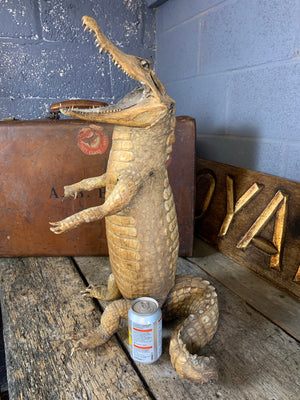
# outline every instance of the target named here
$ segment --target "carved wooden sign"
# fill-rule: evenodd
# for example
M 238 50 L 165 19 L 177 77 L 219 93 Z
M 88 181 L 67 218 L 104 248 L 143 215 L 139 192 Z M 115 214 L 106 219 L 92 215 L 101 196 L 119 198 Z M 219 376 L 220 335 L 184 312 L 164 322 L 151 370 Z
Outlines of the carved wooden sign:
M 287 291 L 300 300 L 300 184 L 277 177 L 202 159 L 197 159 L 197 182 L 196 219 L 195 229 L 196 235 L 217 246 L 220 251 L 241 264 L 253 270 L 277 286 Z

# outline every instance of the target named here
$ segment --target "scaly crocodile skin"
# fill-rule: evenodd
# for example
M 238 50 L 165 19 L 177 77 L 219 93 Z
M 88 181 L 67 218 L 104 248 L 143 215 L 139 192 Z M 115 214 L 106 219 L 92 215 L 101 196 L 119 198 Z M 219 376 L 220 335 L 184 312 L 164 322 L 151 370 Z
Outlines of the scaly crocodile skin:
M 163 312 L 166 317 L 187 317 L 172 335 L 170 346 L 171 362 L 181 377 L 202 382 L 207 382 L 217 377 L 216 360 L 212 357 L 204 357 L 191 354 L 211 340 L 217 328 L 218 314 L 217 298 L 214 288 L 207 282 L 198 277 L 184 276 L 176 277 L 179 241 L 177 219 L 172 191 L 168 180 L 167 163 L 175 138 L 174 134 L 175 120 L 175 103 L 166 93 L 164 87 L 154 74 L 149 61 L 123 53 L 109 41 L 92 18 L 83 16 L 84 26 L 94 33 L 98 47 L 109 54 L 112 59 L 123 71 L 143 85 L 127 95 L 115 105 L 96 109 L 76 110 L 63 109 L 62 112 L 72 117 L 98 122 L 115 124 L 112 141 L 112 146 L 106 173 L 99 177 L 89 178 L 69 186 L 65 186 L 65 196 L 77 196 L 78 192 L 106 186 L 106 198 L 103 205 L 87 209 L 58 222 L 51 223 L 53 232 L 59 234 L 74 228 L 84 223 L 106 218 L 106 229 L 112 273 L 107 287 L 88 287 L 82 295 L 113 301 L 105 310 L 102 316 L 100 326 L 93 332 L 78 341 L 75 347 L 92 348 L 106 342 L 118 328 L 120 317 L 126 318 L 130 307 L 130 299 L 146 296 L 155 298 L 163 308 Z

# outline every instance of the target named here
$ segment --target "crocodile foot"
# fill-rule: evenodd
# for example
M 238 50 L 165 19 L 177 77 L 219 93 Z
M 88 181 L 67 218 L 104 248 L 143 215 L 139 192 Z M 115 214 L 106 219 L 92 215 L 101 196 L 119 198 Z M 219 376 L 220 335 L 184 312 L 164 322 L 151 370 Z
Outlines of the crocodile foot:
M 80 212 L 64 219 L 60 221 L 54 222 L 50 222 L 51 227 L 50 229 L 53 233 L 58 234 L 64 233 L 73 229 L 77 227 L 83 223 L 84 222 L 86 222 L 85 217 L 85 212 Z
M 89 285 L 85 290 L 81 291 L 82 296 L 86 297 L 95 298 L 106 301 L 111 301 L 119 299 L 122 297 L 117 285 L 113 274 L 110 274 L 107 286 L 103 285 Z
M 69 197 L 73 197 L 74 201 L 76 199 L 79 191 L 76 187 L 73 187 L 77 184 L 72 184 L 74 185 L 65 186 L 64 189 L 64 199 L 68 198 Z
M 107 342 L 110 338 L 118 329 L 120 321 L 120 318 L 128 319 L 128 312 L 131 306 L 131 301 L 126 299 L 121 299 L 113 302 L 106 307 L 102 315 L 101 320 L 101 324 L 86 336 L 76 341 L 73 349 L 72 353 L 78 349 L 92 349 L 103 344 Z
M 104 187 L 105 187 L 106 181 L 106 174 L 103 174 L 102 176 L 84 179 L 79 182 L 72 184 L 73 185 L 64 186 L 64 198 L 73 197 L 73 199 L 76 199 L 78 194 L 79 193 L 83 191 L 90 191 L 97 188 Z
M 86 349 L 92 349 L 94 348 L 102 345 L 108 341 L 111 335 L 107 335 L 103 330 L 101 326 L 98 327 L 93 330 L 93 331 L 88 333 L 88 335 L 80 339 L 76 340 L 72 350 L 71 353 L 72 355 L 76 350 L 81 349 L 85 350 Z
M 51 227 L 50 230 L 56 234 L 60 234 L 71 230 L 79 226 L 84 223 L 87 223 L 99 220 L 104 217 L 103 206 L 96 206 L 98 207 L 93 207 L 83 210 L 64 219 L 60 221 L 54 222 L 50 222 Z

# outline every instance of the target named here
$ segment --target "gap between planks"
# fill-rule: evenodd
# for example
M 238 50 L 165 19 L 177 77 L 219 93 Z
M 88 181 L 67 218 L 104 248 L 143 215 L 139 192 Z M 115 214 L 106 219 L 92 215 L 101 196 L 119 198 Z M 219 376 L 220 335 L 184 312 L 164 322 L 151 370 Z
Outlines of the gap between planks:
M 117 331 L 114 336 L 122 349 L 126 355 L 132 367 L 143 384 L 145 389 L 148 393 L 150 399 L 152 400 L 156 400 L 156 399 L 150 389 L 147 382 L 144 378 L 136 364 L 132 358 L 131 358 L 128 346 L 127 347 L 121 339 Z M 80 268 L 80 267 L 76 261 L 76 257 L 70 257 L 73 263 L 73 264 L 82 280 L 86 286 L 89 286 L 89 283 Z M 106 307 L 102 305 L 104 304 L 108 304 L 108 302 L 101 302 L 93 298 L 91 300 L 93 301 L 95 305 L 99 310 L 101 314 L 102 314 L 105 308 Z M 122 325 L 122 322 L 119 323 Z M 124 321 L 123 324 L 124 326 Z
M 195 238 L 194 247 L 194 256 L 187 259 L 196 265 L 243 299 L 248 304 L 297 340 L 300 341 L 300 303 L 281 290 L 275 287 L 251 270 L 239 264 L 225 255 L 221 253 L 212 246 L 198 238 Z
M 210 400 L 220 399 L 241 400 L 298 400 L 298 394 L 300 390 L 299 373 L 300 360 L 298 343 L 283 331 L 279 329 L 263 316 L 251 308 L 238 296 L 233 293 L 194 264 L 184 259 L 180 258 L 178 262 L 178 273 L 190 274 L 210 280 L 217 290 L 219 300 L 220 316 L 218 331 L 212 341 L 200 352 L 205 355 L 214 355 L 219 365 L 219 382 L 202 385 L 182 379 L 177 374 L 172 368 L 168 351 L 170 336 L 178 321 L 164 324 L 163 331 L 163 354 L 157 362 L 150 365 L 136 364 L 156 399 L 161 400 L 168 400 L 173 397 L 177 400 L 195 399 Z M 108 258 L 104 257 L 76 257 L 76 262 L 89 284 L 105 284 L 111 271 Z M 127 324 L 124 320 L 119 331 L 119 337 L 128 348 L 128 337 Z M 105 308 L 105 302 L 100 302 Z
M 103 346 L 92 351 L 76 351 L 72 354 L 74 332 L 82 335 L 82 331 L 90 331 L 99 324 L 100 313 L 91 299 L 82 299 L 80 292 L 85 287 L 73 264 L 69 258 L 30 258 L 0 259 L 0 292 L 3 321 L 9 395 L 12 400 L 33 399 L 49 400 L 126 399 L 152 399 L 134 370 L 127 356 L 114 338 Z

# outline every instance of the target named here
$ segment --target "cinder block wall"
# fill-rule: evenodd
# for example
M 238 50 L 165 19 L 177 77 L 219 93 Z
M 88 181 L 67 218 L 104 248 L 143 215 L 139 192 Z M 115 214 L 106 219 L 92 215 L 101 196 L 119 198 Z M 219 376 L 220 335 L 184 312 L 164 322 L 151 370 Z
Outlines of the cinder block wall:
M 81 98 L 101 100 L 109 103 L 114 102 L 135 87 L 135 82 L 128 78 L 113 65 L 107 55 L 100 55 L 94 44 L 94 36 L 88 32 L 84 32 L 81 21 L 82 15 L 88 15 L 95 18 L 107 36 L 125 52 L 152 59 L 154 58 L 155 12 L 148 8 L 145 0 L 89 0 L 85 1 L 73 0 L 10 0 L 0 2 L 0 119 L 7 117 L 14 117 L 18 119 L 33 119 L 47 116 L 50 103 L 75 98 Z
M 197 118 L 197 150 L 198 156 L 295 180 L 300 182 L 300 1 L 296 0 L 169 0 L 157 9 L 157 65 L 159 78 L 166 84 L 168 92 L 177 102 L 177 115 L 187 114 Z

